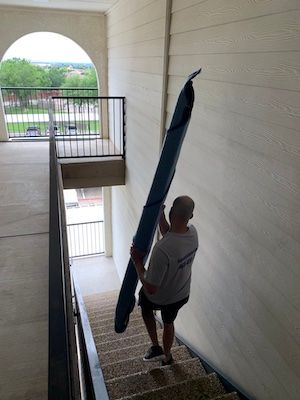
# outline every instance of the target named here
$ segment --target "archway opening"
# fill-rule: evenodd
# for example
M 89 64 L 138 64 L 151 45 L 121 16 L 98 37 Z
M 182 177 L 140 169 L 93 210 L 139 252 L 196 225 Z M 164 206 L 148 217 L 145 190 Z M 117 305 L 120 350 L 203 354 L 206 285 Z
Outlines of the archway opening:
M 89 56 L 79 45 L 72 40 L 60 34 L 48 32 L 36 32 L 25 35 L 12 44 L 5 54 L 0 65 L 0 82 L 6 126 L 9 138 L 20 138 L 47 137 L 49 133 L 49 98 L 62 96 L 69 97 L 87 97 L 98 96 L 99 86 L 97 72 Z M 74 124 L 69 124 L 67 128 L 68 132 L 74 129 Z M 78 105 L 78 100 L 73 104 Z

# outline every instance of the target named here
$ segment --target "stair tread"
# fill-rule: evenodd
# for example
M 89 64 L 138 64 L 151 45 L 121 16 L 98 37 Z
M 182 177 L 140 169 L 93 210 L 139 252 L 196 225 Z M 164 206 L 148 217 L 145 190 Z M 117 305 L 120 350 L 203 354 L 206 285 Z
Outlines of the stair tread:
M 150 345 L 149 339 L 138 306 L 132 311 L 129 326 L 123 334 L 117 334 L 114 329 L 115 310 L 119 293 L 119 289 L 108 292 L 85 296 L 84 300 L 100 360 L 101 365 L 107 388 L 111 399 L 128 400 L 170 400 L 188 399 L 193 400 L 240 400 L 236 392 L 226 394 L 224 389 L 216 374 L 207 375 L 199 359 L 191 357 L 190 353 L 184 345 L 180 346 L 175 342 L 172 352 L 175 362 L 172 366 L 160 367 L 160 362 L 144 362 L 142 356 Z M 162 329 L 158 329 L 159 338 L 162 338 Z
M 233 393 L 229 393 L 219 396 L 215 397 L 211 400 L 240 400 L 240 398 L 236 392 L 231 392 Z
M 99 352 L 106 352 L 112 350 L 122 349 L 128 347 L 132 345 L 138 345 L 146 342 L 149 344 L 150 342 L 148 334 L 146 332 L 144 333 L 138 333 L 135 335 L 119 339 L 106 341 L 107 342 L 99 341 L 95 340 L 96 347 Z M 162 340 L 163 330 L 159 329 L 157 333 L 158 334 L 158 338 L 161 343 Z M 177 341 L 175 339 L 174 344 L 177 344 Z
M 100 325 L 95 325 L 91 324 L 91 328 L 93 333 L 95 332 L 95 335 L 97 335 L 105 333 L 110 333 L 114 334 L 116 333 L 114 329 L 114 321 L 110 324 L 102 326 Z M 140 318 L 136 319 L 133 319 L 129 322 L 127 330 L 131 330 L 135 329 L 137 331 L 140 327 L 144 327 L 144 323 L 142 319 Z M 120 335 L 122 334 L 117 334 Z
M 212 373 L 195 379 L 191 379 L 170 385 L 167 385 L 160 388 L 154 389 L 130 396 L 124 396 L 118 399 L 123 400 L 168 400 L 172 397 L 172 400 L 180 400 L 184 399 L 195 400 L 202 400 L 213 399 L 226 393 L 216 374 Z
M 148 340 L 147 341 L 140 344 L 134 345 L 129 346 L 125 348 L 115 349 L 110 351 L 104 352 L 100 352 L 99 357 L 102 365 L 109 364 L 107 363 L 117 362 L 125 359 L 137 357 L 143 357 L 145 353 L 151 345 L 151 343 L 148 338 Z M 174 342 L 174 346 L 173 348 L 177 345 Z
M 133 358 L 123 360 L 116 363 L 112 363 L 104 365 L 101 364 L 102 371 L 104 376 L 105 380 L 109 380 L 118 377 L 136 373 L 138 372 L 151 370 L 160 366 L 160 362 L 144 362 L 141 356 Z M 181 345 L 183 346 L 177 346 L 172 349 L 172 352 L 175 362 L 185 361 L 183 360 L 191 359 L 191 356 L 186 347 L 187 346 Z
M 106 311 L 108 310 L 97 309 L 93 311 L 88 312 L 89 318 L 90 320 L 95 319 L 104 319 L 115 318 L 115 307 L 111 308 L 113 309 Z M 132 312 L 130 315 L 131 319 L 133 315 L 141 315 L 141 312 L 139 308 L 137 306 Z
M 117 399 L 126 396 L 132 395 L 136 393 L 143 392 L 156 388 L 160 388 L 164 386 L 175 384 L 179 382 L 200 377 L 205 375 L 205 371 L 201 364 L 200 360 L 196 358 L 191 358 L 190 360 L 186 360 L 179 363 L 176 363 L 170 366 L 156 368 L 149 371 L 145 371 L 113 379 L 106 382 L 107 389 L 111 399 Z
M 113 297 L 117 298 L 119 294 L 119 290 L 112 290 L 110 291 L 97 293 L 89 295 L 84 296 L 84 301 L 91 301 L 95 300 L 109 297 Z
M 111 318 L 104 318 L 106 319 L 101 318 L 89 319 L 90 325 L 93 327 L 98 327 L 111 326 L 114 328 L 115 319 L 110 317 Z M 143 322 L 142 318 L 139 314 L 135 314 L 131 316 L 131 324 L 134 320 L 135 322 L 138 320 L 142 322 Z

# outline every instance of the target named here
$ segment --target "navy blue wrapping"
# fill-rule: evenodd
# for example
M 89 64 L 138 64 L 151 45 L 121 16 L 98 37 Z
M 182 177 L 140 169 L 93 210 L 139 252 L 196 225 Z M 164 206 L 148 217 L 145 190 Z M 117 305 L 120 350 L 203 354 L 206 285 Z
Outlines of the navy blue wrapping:
M 164 203 L 174 175 L 182 144 L 190 121 L 194 100 L 194 93 L 192 79 L 200 73 L 201 69 L 189 76 L 179 96 L 172 119 L 170 126 L 166 134 L 159 161 L 152 184 L 133 242 L 136 247 L 146 253 L 144 261 L 147 259 L 153 240 L 157 225 L 158 225 L 161 207 Z M 124 332 L 127 326 L 129 320 L 129 316 L 135 305 L 135 292 L 138 280 L 137 274 L 132 260 L 130 258 L 119 295 L 118 301 L 115 314 L 115 331 L 118 333 Z

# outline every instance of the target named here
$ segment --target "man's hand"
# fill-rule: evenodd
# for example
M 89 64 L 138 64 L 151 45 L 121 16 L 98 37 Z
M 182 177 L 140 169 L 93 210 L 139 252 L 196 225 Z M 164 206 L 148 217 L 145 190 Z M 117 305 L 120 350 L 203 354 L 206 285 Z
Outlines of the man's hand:
M 155 286 L 151 284 L 146 281 L 144 276 L 145 272 L 145 269 L 143 265 L 143 260 L 146 253 L 138 249 L 133 245 L 132 244 L 130 251 L 131 259 L 132 259 L 139 278 L 142 284 L 148 293 L 152 294 L 156 293 L 156 292 L 158 288 Z
M 130 254 L 132 259 L 135 264 L 142 264 L 143 266 L 143 260 L 146 253 L 140 250 L 133 245 L 132 245 L 130 250 Z
M 162 235 L 163 236 L 168 232 L 170 228 L 169 224 L 166 219 L 164 209 L 165 211 L 165 205 L 162 205 L 161 208 L 160 212 L 161 212 L 159 221 L 159 225 L 160 231 Z

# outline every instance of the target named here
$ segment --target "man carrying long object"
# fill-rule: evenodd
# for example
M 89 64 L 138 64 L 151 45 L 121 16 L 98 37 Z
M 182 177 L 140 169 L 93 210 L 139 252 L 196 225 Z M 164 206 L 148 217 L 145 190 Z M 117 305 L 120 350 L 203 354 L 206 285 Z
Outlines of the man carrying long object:
M 138 249 L 143 255 L 143 260 L 142 264 L 144 265 L 150 250 L 155 232 L 160 216 L 161 208 L 164 203 L 166 197 L 174 175 L 181 148 L 190 119 L 194 101 L 194 92 L 192 83 L 192 79 L 198 75 L 201 70 L 199 70 L 189 76 L 179 96 L 170 126 L 166 134 L 158 165 L 156 171 L 146 204 L 144 207 L 137 231 L 133 241 L 134 249 Z M 115 316 L 115 331 L 119 333 L 124 332 L 127 326 L 129 320 L 129 316 L 135 305 L 135 293 L 138 277 L 133 259 L 131 258 L 128 265 L 119 295 Z

